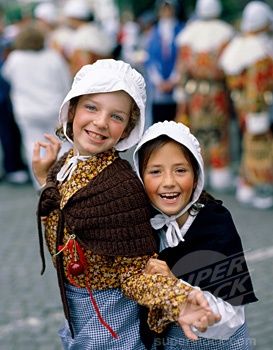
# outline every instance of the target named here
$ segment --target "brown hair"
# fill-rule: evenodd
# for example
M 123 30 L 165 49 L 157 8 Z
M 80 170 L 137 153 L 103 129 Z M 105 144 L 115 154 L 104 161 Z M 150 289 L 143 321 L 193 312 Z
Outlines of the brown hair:
M 172 141 L 176 142 L 175 140 L 166 135 L 161 135 L 155 139 L 151 140 L 146 143 L 140 148 L 138 152 L 139 160 L 139 172 L 142 179 L 143 179 L 143 175 L 149 159 L 154 151 L 159 149 L 168 143 Z M 178 143 L 184 155 L 187 160 L 191 165 L 193 169 L 194 177 L 194 182 L 198 182 L 199 169 L 199 165 L 197 161 L 193 155 L 188 148 L 181 144 L 177 142 Z M 193 210 L 192 213 L 194 216 L 199 210 L 197 203 L 201 203 L 204 204 L 210 200 L 215 200 L 213 196 L 212 196 L 204 190 L 203 190 L 197 202 L 193 204 L 189 211 L 191 215 L 191 209 Z
M 44 33 L 33 24 L 29 24 L 31 25 L 28 25 L 20 31 L 18 35 L 16 36 L 14 44 L 14 48 L 18 50 L 40 51 L 44 48 L 45 38 Z
M 171 141 L 176 142 L 176 141 L 166 135 L 162 135 L 154 139 L 149 141 L 141 147 L 139 151 L 138 150 L 139 156 L 139 166 L 141 178 L 143 178 L 143 175 L 148 162 L 151 155 L 154 151 L 159 149 Z M 191 152 L 183 145 L 177 142 L 181 148 L 182 151 L 186 158 L 192 166 L 194 174 L 194 181 L 198 181 L 199 166 L 197 161 Z
M 80 96 L 78 96 L 71 99 L 69 104 L 68 115 L 67 128 L 66 133 L 68 137 L 72 140 L 73 140 L 73 121 L 75 114 L 76 109 Z M 140 111 L 137 105 L 133 99 L 132 100 L 132 106 L 129 121 L 124 133 L 126 135 L 122 138 L 126 138 L 134 128 L 135 127 L 140 116 Z M 64 134 L 64 130 L 62 125 L 56 129 L 56 135 L 62 140 L 66 140 L 66 138 Z

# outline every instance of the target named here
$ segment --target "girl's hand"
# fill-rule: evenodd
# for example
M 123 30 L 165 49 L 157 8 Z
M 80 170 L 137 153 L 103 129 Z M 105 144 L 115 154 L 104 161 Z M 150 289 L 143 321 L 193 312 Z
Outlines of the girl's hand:
M 197 340 L 198 338 L 196 334 L 193 331 L 191 327 L 195 327 L 199 332 L 205 332 L 209 326 L 211 326 L 220 321 L 221 317 L 219 314 L 214 314 L 211 309 L 207 300 L 204 295 L 202 291 L 198 289 L 193 289 L 188 296 L 187 303 L 182 306 L 178 321 L 177 321 L 187 337 L 192 340 Z M 158 259 L 150 258 L 145 268 L 145 273 L 150 274 L 161 274 L 173 278 L 177 278 L 171 271 L 165 261 L 163 261 Z
M 198 331 L 202 332 L 206 331 L 208 327 L 213 325 L 221 320 L 221 315 L 213 313 L 205 297 L 203 292 L 197 289 L 195 289 L 190 292 L 186 305 L 183 305 L 177 322 L 178 322 L 185 334 L 185 336 L 192 340 L 197 340 L 198 338 L 196 334 L 193 331 L 191 327 L 195 327 Z
M 48 142 L 44 142 L 40 141 L 36 142 L 33 149 L 32 166 L 33 172 L 39 184 L 42 185 L 46 182 L 46 178 L 49 170 L 54 163 L 57 159 L 58 154 L 61 148 L 61 143 L 55 136 L 48 134 L 44 135 Z M 45 151 L 45 156 L 41 157 L 41 151 L 43 148 Z
M 144 272 L 148 274 L 160 274 L 169 277 L 176 278 L 174 274 L 171 271 L 165 261 L 163 261 L 158 259 L 150 258 L 147 264 L 146 265 Z

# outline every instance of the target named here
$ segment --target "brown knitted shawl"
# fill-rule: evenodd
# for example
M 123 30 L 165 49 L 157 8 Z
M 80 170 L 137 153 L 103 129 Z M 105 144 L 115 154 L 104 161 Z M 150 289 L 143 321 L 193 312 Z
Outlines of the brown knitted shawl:
M 118 157 L 92 180 L 88 185 L 82 188 L 71 197 L 61 211 L 60 206 L 60 195 L 58 190 L 56 176 L 65 161 L 67 154 L 65 154 L 55 165 L 49 173 L 46 186 L 43 190 L 40 197 L 38 212 L 39 217 L 48 215 L 52 210 L 57 209 L 59 210 L 58 238 L 56 244 L 61 246 L 63 237 L 62 234 L 64 224 L 70 234 L 75 234 L 78 240 L 84 247 L 92 250 L 94 254 L 114 256 L 134 256 L 151 254 L 156 251 L 156 245 L 154 235 L 151 228 L 149 220 L 150 216 L 150 208 L 148 199 L 141 183 L 133 171 L 129 162 Z

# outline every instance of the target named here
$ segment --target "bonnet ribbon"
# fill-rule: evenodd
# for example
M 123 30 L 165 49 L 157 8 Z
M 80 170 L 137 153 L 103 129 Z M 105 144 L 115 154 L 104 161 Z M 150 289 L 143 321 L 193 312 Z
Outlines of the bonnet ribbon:
M 177 246 L 180 241 L 184 241 L 184 239 L 180 229 L 176 220 L 176 216 L 173 216 L 169 217 L 162 214 L 158 214 L 149 220 L 151 224 L 154 229 L 158 230 L 162 228 L 166 225 L 167 227 L 166 235 L 164 232 L 164 238 L 165 242 L 168 247 L 173 247 Z
M 67 177 L 68 181 L 71 177 L 73 173 L 76 168 L 79 161 L 84 161 L 90 158 L 92 156 L 80 156 L 79 154 L 77 155 L 72 157 L 68 162 L 64 164 L 60 170 L 57 175 L 57 179 L 59 182 L 63 182 Z
M 185 222 L 180 229 L 176 220 L 179 217 L 187 210 L 187 206 L 178 214 L 170 217 L 166 215 L 162 214 L 158 214 L 151 218 L 150 221 L 151 225 L 155 230 L 159 230 L 165 226 L 167 226 L 167 230 L 165 234 L 165 232 L 159 232 L 162 239 L 161 245 L 163 249 L 170 247 L 174 247 L 178 245 L 180 241 L 185 241 L 184 236 L 195 219 L 197 215 L 189 215 Z M 205 205 L 202 204 L 196 204 L 196 208 L 197 212 Z

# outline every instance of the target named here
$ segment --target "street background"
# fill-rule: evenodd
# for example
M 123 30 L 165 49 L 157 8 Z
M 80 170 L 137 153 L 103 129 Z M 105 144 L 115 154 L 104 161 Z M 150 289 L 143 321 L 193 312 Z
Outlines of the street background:
M 0 252 L 1 266 L 0 279 L 1 283 L 0 294 L 0 350 L 62 350 L 57 333 L 63 322 L 63 316 L 55 272 L 47 254 L 47 268 L 44 276 L 40 275 L 41 265 L 39 254 L 38 238 L 35 213 L 38 197 L 31 185 L 17 186 L 12 186 L 2 182 L 0 186 Z M 273 267 L 273 239 L 272 235 L 273 219 L 272 210 L 264 211 L 240 207 L 232 194 L 219 196 L 230 210 L 241 235 L 255 289 L 259 302 L 248 306 L 246 313 L 247 320 L 250 330 L 251 341 L 255 350 L 273 350 Z
M 1 261 L 0 277 L 0 350 L 61 350 L 61 345 L 57 333 L 63 322 L 63 315 L 55 271 L 47 253 L 47 268 L 44 276 L 40 275 L 41 266 L 36 221 L 36 208 L 38 197 L 31 185 L 15 186 L 1 180 L 3 172 L 0 165 L 0 263 Z M 259 302 L 249 305 L 246 310 L 246 316 L 250 331 L 250 341 L 253 345 L 253 350 L 273 350 L 273 234 L 273 209 L 264 211 L 241 207 L 232 194 L 216 196 L 224 201 L 225 206 L 230 210 L 236 225 L 241 236 L 254 286 Z M 21 16 L 20 10 L 18 16 L 18 7 L 28 14 L 32 13 L 34 5 L 40 1 L 24 0 L 0 0 L 7 23 L 15 23 Z M 222 0 L 224 12 L 223 17 L 236 25 L 237 18 L 248 0 Z M 155 4 L 156 0 L 115 0 L 120 10 L 125 10 L 128 6 L 137 17 L 148 5 Z M 188 0 L 178 0 L 183 6 L 182 17 L 191 13 L 196 1 Z M 232 141 L 233 154 L 235 155 L 235 169 L 239 148 L 237 136 Z M 55 0 L 61 5 L 65 0 Z M 267 0 L 268 4 L 273 5 L 273 0 Z M 98 5 L 104 0 L 96 0 Z M 12 137 L 13 145 L 15 142 L 13 132 Z

